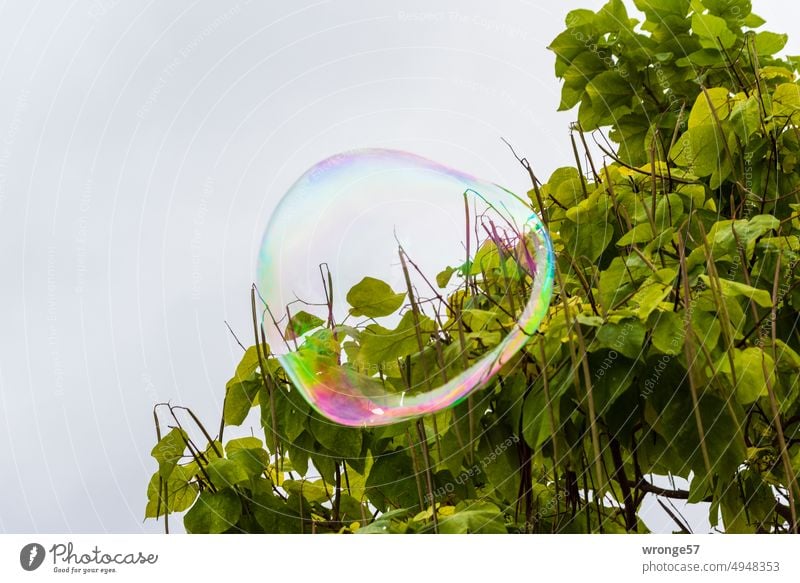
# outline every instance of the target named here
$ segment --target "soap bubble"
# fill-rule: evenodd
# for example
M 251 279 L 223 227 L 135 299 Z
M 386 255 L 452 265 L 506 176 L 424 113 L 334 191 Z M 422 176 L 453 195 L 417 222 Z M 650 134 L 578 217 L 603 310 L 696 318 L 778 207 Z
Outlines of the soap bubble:
M 262 323 L 267 343 L 291 383 L 320 414 L 337 423 L 354 426 L 375 426 L 398 422 L 453 406 L 487 383 L 516 354 L 535 331 L 547 310 L 552 292 L 554 258 L 550 240 L 540 220 L 526 200 L 501 187 L 409 153 L 377 148 L 340 153 L 313 166 L 292 186 L 276 208 L 263 237 L 258 262 L 258 286 L 265 304 Z

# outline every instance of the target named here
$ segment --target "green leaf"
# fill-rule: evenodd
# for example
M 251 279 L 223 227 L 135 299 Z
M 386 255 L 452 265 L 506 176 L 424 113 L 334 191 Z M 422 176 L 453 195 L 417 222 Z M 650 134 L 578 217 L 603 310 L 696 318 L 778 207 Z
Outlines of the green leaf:
M 694 335 L 706 351 L 712 352 L 716 349 L 721 333 L 721 325 L 718 317 L 713 313 L 696 309 L 691 312 L 692 328 Z
M 245 474 L 249 478 L 261 475 L 269 464 L 269 457 L 267 452 L 261 447 L 252 448 L 238 449 L 232 452 L 228 452 L 229 460 L 235 463 Z M 233 479 L 239 476 L 231 476 Z
M 578 224 L 601 223 L 606 223 L 609 210 L 613 208 L 610 197 L 602 188 L 597 188 L 575 206 L 570 208 L 566 212 L 566 217 L 571 221 Z
M 196 533 L 217 534 L 227 531 L 238 522 L 242 512 L 241 502 L 238 496 L 230 489 L 226 489 L 216 492 L 206 491 L 201 493 L 195 504 L 184 516 L 184 525 L 188 533 Z
M 716 48 L 721 44 L 722 48 L 729 49 L 733 47 L 737 39 L 736 35 L 728 27 L 725 19 L 709 14 L 702 14 L 695 12 L 691 18 L 693 32 L 700 37 L 700 41 L 703 46 L 707 48 Z
M 700 93 L 697 98 L 690 112 L 688 120 L 688 126 L 690 129 L 700 125 L 716 123 L 715 118 L 721 120 L 726 119 L 730 113 L 729 90 L 723 87 L 715 87 Z
M 773 114 L 781 116 L 790 116 L 800 110 L 800 86 L 793 83 L 784 83 L 777 86 L 773 96 Z
M 800 370 L 800 355 L 788 345 L 779 339 L 775 339 L 774 352 L 776 354 L 777 360 L 778 370 L 782 372 L 792 372 Z
M 595 23 L 602 31 L 620 31 L 629 28 L 629 19 L 625 5 L 622 0 L 610 0 L 598 11 Z
M 721 495 L 717 496 L 721 498 L 720 505 L 725 532 L 731 534 L 752 534 L 756 533 L 755 524 L 749 524 L 748 518 L 750 513 L 749 504 L 750 500 L 742 500 L 740 496 L 740 491 L 741 485 L 736 483 L 731 483 L 724 486 L 721 483 L 718 487 L 721 491 Z
M 557 68 L 564 81 L 564 87 L 584 93 L 587 82 L 595 76 L 606 69 L 602 61 L 594 51 L 585 50 L 569 60 L 561 59 L 557 59 Z
M 303 340 L 303 345 L 299 348 L 303 351 L 312 352 L 324 357 L 336 357 L 340 351 L 339 337 L 334 335 L 334 330 L 327 328 L 321 328 L 309 333 Z
M 638 305 L 637 314 L 642 321 L 646 320 L 652 312 L 658 308 L 661 302 L 665 300 L 672 290 L 672 284 L 656 283 L 642 286 L 632 299 Z
M 519 474 L 519 456 L 517 448 L 518 437 L 509 435 L 502 426 L 496 425 L 483 433 L 478 446 L 478 453 L 483 474 L 495 490 L 505 501 L 512 503 L 516 501 L 519 494 L 520 483 Z
M 579 323 L 584 324 L 591 327 L 599 327 L 603 325 L 605 321 L 602 317 L 589 314 L 581 312 L 575 316 L 575 320 Z
M 560 206 L 568 208 L 576 205 L 582 196 L 581 178 L 576 168 L 569 167 L 555 169 L 548 182 L 543 187 L 541 192 L 546 199 L 553 198 Z
M 685 198 L 689 204 L 683 206 L 685 207 L 692 208 L 703 208 L 706 198 L 706 193 L 705 186 L 701 184 L 692 184 L 688 185 L 681 185 L 677 193 Z
M 682 199 L 678 194 L 672 193 L 659 197 L 656 204 L 655 221 L 657 230 L 663 230 L 667 227 L 672 226 L 677 226 L 682 222 L 684 206 Z
M 288 387 L 287 390 L 273 392 L 276 414 L 278 425 L 277 431 L 279 438 L 292 442 L 309 426 L 310 408 L 308 402 L 303 398 L 295 387 Z M 265 403 L 265 408 L 262 409 L 262 414 L 268 414 L 266 426 L 271 427 L 272 417 L 269 403 Z M 272 449 L 275 445 L 270 442 L 269 445 Z
M 707 8 L 713 14 L 724 18 L 730 22 L 735 26 L 739 26 L 739 22 L 750 13 L 752 9 L 751 0 L 695 0 L 694 5 L 698 11 L 703 7 Z
M 613 350 L 602 350 L 589 355 L 590 369 L 592 373 L 591 379 L 595 409 L 599 416 L 605 417 L 614 403 L 628 390 L 637 374 L 635 363 Z
M 755 303 L 764 308 L 772 308 L 772 303 L 771 294 L 766 290 L 755 288 L 742 283 L 720 278 L 718 278 L 722 293 L 725 297 L 744 297 L 755 302 Z M 710 288 L 711 284 L 710 278 L 706 275 L 700 275 L 700 279 Z
M 613 226 L 608 222 L 598 223 L 589 223 L 583 222 L 579 223 L 565 222 L 561 229 L 561 234 L 564 239 L 566 248 L 573 257 L 584 258 L 590 262 L 596 261 L 608 246 L 613 238 L 614 234 Z
M 151 454 L 158 462 L 159 466 L 159 473 L 162 478 L 167 479 L 183 455 L 186 448 L 186 433 L 182 429 L 174 428 L 161 439 L 152 449 Z
M 397 450 L 392 452 L 387 452 L 376 459 L 370 471 L 366 481 L 366 490 L 372 504 L 379 510 L 383 512 L 390 508 L 406 508 L 419 507 L 418 497 L 416 493 L 416 479 L 411 459 L 404 450 Z
M 588 131 L 609 125 L 612 125 L 623 116 L 632 112 L 632 107 L 628 104 L 633 100 L 630 96 L 623 101 L 621 95 L 611 96 L 607 99 L 600 97 L 592 98 L 587 91 L 578 109 L 578 122 L 584 131 Z M 592 87 L 595 92 L 600 91 L 596 87 Z
M 310 454 L 314 447 L 315 441 L 308 431 L 305 431 L 300 435 L 291 443 L 287 444 L 290 460 L 293 467 L 300 476 L 304 476 L 307 474 Z
M 775 383 L 775 363 L 771 356 L 758 347 L 750 347 L 745 349 L 734 348 L 734 364 L 736 372 L 736 395 L 737 401 L 743 404 L 748 404 L 768 394 L 766 382 Z M 722 355 L 718 363 L 719 370 L 727 375 L 732 379 L 733 377 L 730 364 L 727 355 Z M 765 371 L 769 376 L 765 376 Z
M 294 506 L 290 506 L 276 495 L 272 490 L 267 480 L 259 480 L 259 486 L 254 491 L 252 509 L 257 523 L 266 533 L 275 534 L 292 534 L 304 532 L 301 518 Z
M 566 15 L 565 22 L 568 29 L 564 32 L 568 32 L 575 36 L 576 29 L 583 28 L 583 29 L 591 27 L 594 25 L 597 15 L 592 10 L 583 8 L 572 10 Z
M 698 486 L 707 475 L 697 428 L 696 413 L 700 416 L 704 430 L 705 442 L 712 468 L 712 473 L 718 473 L 722 480 L 732 476 L 745 458 L 744 444 L 739 433 L 741 409 L 736 403 L 728 403 L 706 390 L 699 394 L 697 408 L 694 406 L 686 371 L 678 362 L 678 358 L 666 359 L 662 357 L 649 359 L 643 370 L 652 372 L 645 379 L 653 383 L 646 401 L 651 423 L 656 431 L 666 440 L 668 449 L 674 456 L 674 462 L 669 462 L 670 472 L 686 477 L 691 472 L 700 477 Z M 732 418 L 731 410 L 738 416 Z M 697 493 L 705 495 L 705 491 Z
M 705 48 L 691 53 L 687 56 L 679 59 L 676 62 L 677 65 L 683 67 L 709 67 L 719 63 L 722 56 L 722 54 L 719 50 L 711 48 Z
M 491 241 L 487 241 L 482 244 L 473 258 L 464 265 L 461 270 L 463 274 L 465 271 L 471 275 L 480 275 L 481 273 L 488 272 L 492 269 L 500 265 L 500 256 L 496 245 Z
M 499 311 L 485 310 L 473 308 L 468 308 L 461 311 L 462 321 L 466 324 L 471 331 L 476 332 L 485 330 L 496 329 L 501 325 L 510 325 L 509 319 Z
M 327 488 L 323 480 L 309 481 L 311 480 L 287 480 L 281 485 L 285 490 L 299 497 L 301 496 L 310 502 L 322 502 L 327 501 L 331 498 L 332 490 Z
M 371 277 L 364 277 L 360 282 L 350 289 L 346 297 L 347 301 L 351 307 L 350 314 L 354 316 L 364 316 L 372 318 L 390 315 L 400 308 L 406 295 L 405 293 L 395 293 L 387 283 Z
M 452 276 L 457 270 L 455 268 L 447 266 L 444 270 L 437 274 L 436 279 L 437 284 L 439 288 L 445 288 L 448 284 Z
M 414 314 L 410 309 L 403 316 L 397 327 L 393 331 L 376 324 L 368 325 L 362 333 L 361 338 L 361 347 L 359 353 L 360 361 L 375 365 L 382 365 L 398 358 L 410 355 L 419 351 L 417 332 L 414 322 Z M 431 334 L 436 330 L 432 321 L 424 316 L 420 316 L 419 327 L 419 333 L 422 337 L 425 344 Z
M 735 134 L 732 129 L 725 132 L 726 142 L 722 141 L 720 132 L 715 124 L 703 124 L 689 129 L 678 139 L 670 152 L 670 156 L 680 167 L 685 167 L 698 176 L 705 177 L 716 173 L 718 182 L 725 179 L 730 173 L 732 169 L 728 151 L 734 152 L 737 147 Z
M 471 533 L 494 534 L 507 534 L 502 512 L 492 503 L 480 501 L 463 501 L 458 504 L 454 514 L 439 519 L 439 532 L 443 534 L 466 534 Z
M 550 394 L 551 402 L 548 403 L 543 387 L 534 388 L 525 398 L 522 410 L 522 436 L 531 448 L 537 449 L 555 434 L 557 434 L 561 426 L 560 415 L 560 400 L 565 391 L 570 387 L 571 379 L 562 377 L 551 379 Z
M 258 345 L 247 348 L 240 362 L 237 366 L 234 377 L 229 380 L 228 384 L 245 381 L 251 378 L 259 366 L 259 358 Z M 263 354 L 269 354 L 270 350 L 268 345 L 262 344 Z
M 634 3 L 637 8 L 648 15 L 648 19 L 659 21 L 670 17 L 684 19 L 688 12 L 690 4 L 690 0 L 634 0 Z
M 222 458 L 212 460 L 205 469 L 212 483 L 217 489 L 221 489 L 229 487 L 246 480 L 250 477 L 242 467 L 233 460 Z
M 614 305 L 633 293 L 637 284 L 646 278 L 652 272 L 642 263 L 636 263 L 636 258 L 629 258 L 615 257 L 605 271 L 601 272 L 598 287 L 600 301 L 606 309 L 611 309 Z
M 145 512 L 145 518 L 158 518 L 168 513 L 185 511 L 192 505 L 198 495 L 198 485 L 191 481 L 194 477 L 189 467 L 177 465 L 167 480 L 160 481 L 158 471 L 152 477 L 147 488 L 148 501 Z M 159 483 L 166 485 L 166 491 L 160 501 Z
M 779 52 L 786 44 L 788 40 L 788 35 L 765 31 L 756 34 L 755 39 L 755 45 L 756 51 L 759 56 L 767 56 Z
M 324 324 L 323 319 L 304 311 L 299 311 L 292 316 L 284 332 L 284 338 L 288 340 L 293 340 L 300 337 L 307 332 L 316 328 Z
M 176 487 L 170 487 L 168 494 L 168 503 L 170 512 L 184 512 L 192 506 L 197 498 L 198 494 L 198 486 L 194 483 L 183 483 Z
M 746 99 L 738 102 L 731 108 L 730 120 L 732 127 L 739 138 L 744 141 L 746 140 L 761 129 L 761 117 L 759 101 L 757 96 L 753 95 Z
M 581 97 L 585 94 L 585 89 L 582 87 L 576 88 L 566 84 L 562 86 L 561 99 L 558 107 L 558 111 L 567 111 L 571 109 L 581 101 Z M 529 194 L 535 194 L 535 191 L 531 190 Z M 535 201 L 535 197 L 531 199 Z
M 263 443 L 260 439 L 250 436 L 229 440 L 225 446 L 225 450 L 229 456 L 235 452 L 244 449 L 259 449 L 263 447 Z
M 313 415 L 310 422 L 309 428 L 317 441 L 327 449 L 336 453 L 342 457 L 349 458 L 354 458 L 360 455 L 362 444 L 362 433 L 361 429 L 342 426 L 322 418 L 317 415 Z
M 652 339 L 653 346 L 662 353 L 670 355 L 676 355 L 682 352 L 685 336 L 685 331 L 683 317 L 677 313 L 671 311 L 655 312 L 655 324 L 653 328 Z
M 366 527 L 363 527 L 356 531 L 357 534 L 402 534 L 408 532 L 406 523 L 402 521 L 406 519 L 417 509 L 401 508 L 380 514 L 377 520 Z
M 261 379 L 236 382 L 227 386 L 223 410 L 223 418 L 226 425 L 241 425 L 252 407 L 257 404 L 257 396 L 262 386 Z
M 639 320 L 627 319 L 616 323 L 608 322 L 598 329 L 596 335 L 592 348 L 607 348 L 616 351 L 635 361 L 640 355 L 643 349 L 645 333 L 645 327 Z
M 629 106 L 636 90 L 632 85 L 630 80 L 615 70 L 601 73 L 593 78 L 586 86 L 586 91 L 598 116 L 598 125 L 615 122 L 620 107 Z M 594 129 L 588 126 L 582 129 L 586 130 Z
M 647 119 L 637 114 L 631 114 L 620 117 L 609 132 L 609 137 L 619 144 L 619 155 L 623 162 L 636 166 L 644 165 L 648 160 L 648 148 L 652 138 L 652 128 Z
M 757 28 L 761 26 L 767 22 L 761 17 L 751 12 L 742 22 L 743 26 L 753 29 Z
M 718 221 L 708 230 L 707 237 L 712 246 L 712 252 L 715 260 L 738 260 L 739 254 L 739 245 L 743 246 L 747 260 L 752 258 L 756 240 L 767 233 L 777 230 L 780 226 L 780 221 L 772 215 L 756 215 L 747 220 L 724 220 Z M 705 264 L 704 250 L 700 247 L 691 252 L 689 263 L 694 264 L 700 263 Z
M 651 227 L 649 223 L 641 223 L 636 225 L 629 231 L 617 240 L 616 245 L 619 246 L 626 246 L 634 244 L 648 242 L 652 240 L 654 235 Z
M 761 78 L 770 80 L 780 78 L 788 80 L 792 80 L 794 78 L 794 74 L 791 70 L 784 67 L 766 65 L 768 66 L 762 66 L 759 72 Z M 750 97 L 756 97 L 755 95 Z
M 583 43 L 572 30 L 565 30 L 553 39 L 547 48 L 552 51 L 562 60 L 568 64 L 576 57 L 587 49 Z M 556 73 L 559 77 L 559 70 L 557 67 Z M 563 75 L 563 70 L 560 71 Z

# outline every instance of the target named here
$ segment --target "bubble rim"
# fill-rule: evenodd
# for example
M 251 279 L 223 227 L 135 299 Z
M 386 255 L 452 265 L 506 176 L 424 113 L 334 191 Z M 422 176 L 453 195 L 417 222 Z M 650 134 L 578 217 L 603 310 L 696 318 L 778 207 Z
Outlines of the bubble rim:
M 350 400 L 357 397 L 326 389 L 323 394 L 315 394 L 314 386 L 321 386 L 316 377 L 316 371 L 290 363 L 293 353 L 275 355 L 292 385 L 311 407 L 324 418 L 343 426 L 360 427 L 375 427 L 399 423 L 457 406 L 473 393 L 485 388 L 496 374 L 513 356 L 519 352 L 535 333 L 548 311 L 552 298 L 555 275 L 555 254 L 551 239 L 539 215 L 533 210 L 524 225 L 532 228 L 540 242 L 536 252 L 536 274 L 531 292 L 523 312 L 517 320 L 517 326 L 491 351 L 446 383 L 426 392 L 408 397 L 406 404 L 401 393 L 400 404 L 387 409 L 377 406 L 368 396 L 363 395 L 364 403 L 372 402 L 374 406 L 368 408 L 371 414 L 357 419 L 339 414 L 321 404 L 325 397 L 332 401 L 339 394 Z M 287 192 L 327 165 L 345 160 L 350 156 L 361 154 L 373 156 L 396 155 L 434 169 L 478 183 L 490 184 L 530 207 L 528 203 L 511 191 L 497 184 L 482 180 L 470 174 L 445 166 L 416 154 L 396 150 L 371 148 L 343 152 L 320 161 L 302 175 Z M 273 214 L 266 228 L 260 248 L 263 252 L 275 214 Z M 276 214 L 283 203 L 283 199 L 275 208 Z M 541 265 L 546 267 L 539 271 Z
M 456 406 L 464 401 L 469 395 L 486 387 L 497 372 L 516 354 L 521 350 L 534 334 L 547 312 L 552 298 L 555 269 L 555 255 L 551 240 L 538 216 L 534 213 L 528 220 L 535 228 L 545 252 L 537 254 L 537 268 L 541 263 L 541 254 L 546 257 L 546 268 L 536 280 L 524 312 L 517 321 L 519 325 L 502 340 L 500 344 L 459 375 L 432 390 L 408 398 L 409 403 L 385 409 L 377 406 L 371 408 L 372 415 L 355 420 L 342 415 L 337 415 L 332 409 L 321 407 L 319 396 L 313 397 L 315 381 L 315 371 L 308 369 L 302 370 L 295 366 L 284 366 L 291 354 L 277 356 L 293 386 L 304 398 L 314 410 L 327 419 L 341 425 L 356 427 L 373 427 L 399 423 Z M 363 396 L 366 402 L 370 401 L 369 397 Z M 416 403 L 417 398 L 426 403 Z M 482 378 L 475 379 L 476 374 Z

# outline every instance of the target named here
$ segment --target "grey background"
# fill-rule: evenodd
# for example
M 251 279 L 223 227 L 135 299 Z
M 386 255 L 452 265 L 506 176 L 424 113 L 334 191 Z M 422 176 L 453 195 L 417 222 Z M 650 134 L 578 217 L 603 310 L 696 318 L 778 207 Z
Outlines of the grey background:
M 248 340 L 249 295 L 258 243 L 271 210 L 292 181 L 310 165 L 336 151 L 373 146 L 405 149 L 525 192 L 528 178 L 499 139 L 509 138 L 545 179 L 555 167 L 573 163 L 567 128 L 575 113 L 556 113 L 559 90 L 547 44 L 562 28 L 564 15 L 573 7 L 601 7 L 598 1 L 407 2 L 327 1 L 216 2 L 25 1 L 16 0 L 0 6 L 0 477 L 0 532 L 161 532 L 162 524 L 143 520 L 146 483 L 156 466 L 148 454 L 155 440 L 151 411 L 154 402 L 167 400 L 192 406 L 204 420 L 216 425 L 226 382 L 241 354 L 223 321 Z M 781 32 L 800 15 L 796 4 L 756 0 L 755 11 L 768 19 L 768 28 Z M 653 529 L 671 530 L 653 500 L 646 502 L 645 518 Z M 688 513 L 700 532 L 708 528 L 701 508 Z M 797 35 L 787 52 L 799 54 Z

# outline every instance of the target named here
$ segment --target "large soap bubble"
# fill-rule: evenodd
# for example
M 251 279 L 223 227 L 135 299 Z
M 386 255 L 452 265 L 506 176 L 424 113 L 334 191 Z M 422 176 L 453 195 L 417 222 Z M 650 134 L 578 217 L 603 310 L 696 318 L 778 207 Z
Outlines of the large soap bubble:
M 554 258 L 550 238 L 528 202 L 503 188 L 406 152 L 369 148 L 335 155 L 313 166 L 291 187 L 272 215 L 261 244 L 258 268 L 258 285 L 266 306 L 263 323 L 268 345 L 296 389 L 322 416 L 346 426 L 373 426 L 394 423 L 453 406 L 484 385 L 518 352 L 539 325 L 548 307 L 552 291 Z

